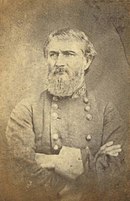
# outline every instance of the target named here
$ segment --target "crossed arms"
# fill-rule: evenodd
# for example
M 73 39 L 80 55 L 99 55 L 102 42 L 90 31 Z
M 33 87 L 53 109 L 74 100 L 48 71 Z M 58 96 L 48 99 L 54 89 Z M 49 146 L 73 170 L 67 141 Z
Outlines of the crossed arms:
M 124 158 L 121 157 L 123 152 L 122 149 L 125 137 L 126 128 L 116 109 L 110 104 L 105 108 L 103 136 L 104 136 L 102 145 L 94 157 L 91 153 L 88 146 L 86 149 L 82 150 L 75 148 L 66 147 L 62 147 L 59 155 L 50 155 L 40 154 L 36 153 L 35 134 L 33 130 L 32 117 L 32 113 L 29 107 L 24 102 L 20 102 L 13 111 L 10 118 L 7 129 L 6 133 L 7 143 L 9 149 L 9 153 L 12 158 L 17 164 L 21 169 L 29 175 L 26 178 L 36 179 L 38 183 L 40 182 L 49 186 L 49 185 L 57 187 L 57 186 L 62 189 L 68 179 L 76 180 L 77 178 L 85 172 L 85 176 L 88 172 L 89 175 L 89 169 L 92 169 L 98 173 L 105 173 L 104 169 L 105 170 L 113 170 L 121 167 L 124 162 Z

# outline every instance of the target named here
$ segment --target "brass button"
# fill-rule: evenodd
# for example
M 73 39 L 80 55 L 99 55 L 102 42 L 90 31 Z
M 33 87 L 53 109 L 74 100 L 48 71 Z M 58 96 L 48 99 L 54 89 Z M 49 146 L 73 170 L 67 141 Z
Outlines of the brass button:
M 86 140 L 88 141 L 92 140 L 90 139 L 92 138 L 90 134 L 88 136 L 87 134 Z
M 58 118 L 58 114 L 56 113 L 52 113 L 52 115 L 51 115 L 54 120 L 56 120 Z
M 75 99 L 79 97 L 79 95 L 77 94 L 73 94 L 72 98 L 76 98 Z
M 88 98 L 86 97 L 84 97 L 84 102 L 87 103 L 88 103 Z
M 55 145 L 54 148 L 55 151 L 59 149 L 58 145 Z
M 54 134 L 53 134 L 52 138 L 55 140 L 57 140 L 59 137 L 57 133 L 56 133 Z
M 89 112 L 88 111 L 90 110 L 90 106 L 88 104 L 85 108 L 85 111 Z
M 54 96 L 53 97 L 53 101 L 58 101 L 58 97 Z
M 86 119 L 90 121 L 92 120 L 92 115 L 91 114 L 87 114 Z
M 53 109 L 58 109 L 58 105 L 55 103 L 53 103 L 52 106 Z

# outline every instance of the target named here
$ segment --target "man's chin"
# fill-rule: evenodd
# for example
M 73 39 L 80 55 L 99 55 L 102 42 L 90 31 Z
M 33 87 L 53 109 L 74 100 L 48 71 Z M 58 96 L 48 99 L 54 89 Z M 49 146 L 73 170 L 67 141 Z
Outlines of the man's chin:
M 58 82 L 52 83 L 54 82 L 49 83 L 48 87 L 48 91 L 52 94 L 56 96 L 62 96 L 60 97 L 71 96 L 73 94 L 74 90 L 75 87 L 73 86 L 72 85 L 67 78 L 65 81 L 65 77 L 63 80 L 62 78 L 62 82 L 59 81 L 61 81 L 60 77 L 59 80 L 58 78 L 59 82 L 57 81 Z M 64 84 L 63 82 L 64 79 Z
M 66 96 L 70 96 L 78 89 L 79 85 L 79 82 L 80 84 L 82 80 L 81 77 L 73 77 L 75 76 L 71 77 L 67 74 L 69 73 L 63 72 L 65 73 L 58 75 L 60 74 L 58 74 L 54 76 L 54 74 L 52 77 L 52 75 L 48 77 L 48 91 L 52 94 L 56 96 L 60 96 L 64 97 Z

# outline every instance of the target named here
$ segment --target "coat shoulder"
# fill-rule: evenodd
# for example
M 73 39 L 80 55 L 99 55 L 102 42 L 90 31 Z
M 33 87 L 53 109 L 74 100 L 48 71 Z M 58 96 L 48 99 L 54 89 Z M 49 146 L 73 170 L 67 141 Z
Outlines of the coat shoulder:
M 96 106 L 98 108 L 102 108 L 104 110 L 106 106 L 107 106 L 109 102 L 107 102 L 101 98 L 95 90 L 91 91 L 89 91 L 88 94 L 88 98 L 92 104 Z
M 36 105 L 43 101 L 46 97 L 47 93 L 47 90 L 43 91 L 44 92 L 37 94 L 33 94 L 29 96 L 31 97 L 26 97 L 21 100 L 16 106 L 17 107 L 21 105 L 22 107 L 22 105 L 26 107 L 33 107 L 31 106 Z

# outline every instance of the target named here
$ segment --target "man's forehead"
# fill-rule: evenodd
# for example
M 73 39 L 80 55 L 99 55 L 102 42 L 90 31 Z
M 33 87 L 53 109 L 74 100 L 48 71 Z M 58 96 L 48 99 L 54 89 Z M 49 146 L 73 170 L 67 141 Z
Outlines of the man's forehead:
M 75 38 L 65 39 L 59 39 L 56 38 L 52 39 L 49 43 L 47 48 L 49 52 L 52 51 L 57 51 L 61 50 L 65 51 L 63 50 L 67 51 L 68 50 L 73 51 L 77 51 L 84 50 L 85 46 L 85 43 L 79 40 L 73 39 Z

